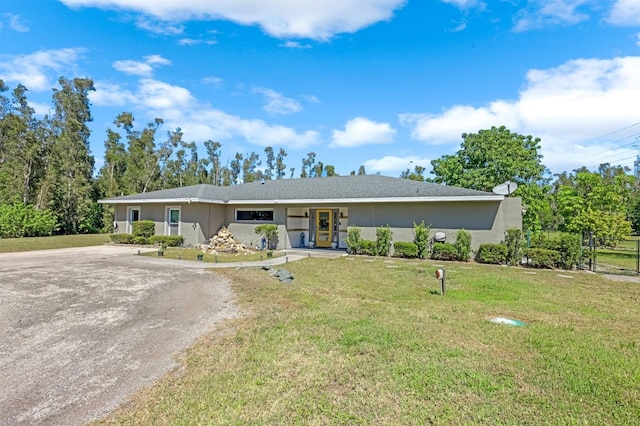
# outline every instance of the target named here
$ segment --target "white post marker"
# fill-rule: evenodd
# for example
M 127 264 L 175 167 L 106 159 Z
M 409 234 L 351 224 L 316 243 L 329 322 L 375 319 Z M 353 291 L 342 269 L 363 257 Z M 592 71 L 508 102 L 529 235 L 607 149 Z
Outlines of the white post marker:
M 440 281 L 440 294 L 443 295 L 445 294 L 445 270 L 443 269 L 436 269 L 435 274 L 436 278 Z

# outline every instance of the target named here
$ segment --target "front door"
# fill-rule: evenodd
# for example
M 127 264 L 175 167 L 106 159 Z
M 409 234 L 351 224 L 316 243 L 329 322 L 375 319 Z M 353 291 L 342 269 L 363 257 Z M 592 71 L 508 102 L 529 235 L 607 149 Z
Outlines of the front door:
M 332 240 L 332 210 L 318 210 L 316 213 L 316 247 L 330 247 Z
M 180 218 L 180 208 L 167 208 L 167 215 L 168 229 L 167 235 L 176 236 L 180 234 L 179 230 Z

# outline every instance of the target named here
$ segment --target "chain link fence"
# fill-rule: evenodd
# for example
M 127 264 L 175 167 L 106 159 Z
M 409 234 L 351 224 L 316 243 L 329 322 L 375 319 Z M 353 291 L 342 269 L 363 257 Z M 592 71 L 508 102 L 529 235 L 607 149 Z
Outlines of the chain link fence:
M 640 275 L 640 239 L 629 239 L 620 241 L 614 245 L 600 245 L 593 237 L 589 237 L 583 246 L 583 268 L 594 272 L 601 273 L 628 275 Z

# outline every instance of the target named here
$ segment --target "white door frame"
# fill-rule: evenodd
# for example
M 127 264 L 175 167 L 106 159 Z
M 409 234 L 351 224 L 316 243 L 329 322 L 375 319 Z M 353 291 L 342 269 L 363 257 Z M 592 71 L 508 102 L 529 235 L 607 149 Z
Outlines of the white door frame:
M 169 206 L 165 206 L 165 230 L 164 234 L 168 236 L 169 234 L 170 236 L 170 212 L 173 210 L 178 210 L 179 212 L 178 231 L 177 235 L 181 235 L 182 212 L 180 211 L 182 210 L 181 206 L 175 206 L 167 205 Z
M 132 212 L 137 210 L 138 212 L 138 222 L 140 219 L 141 215 L 141 211 L 140 206 L 131 206 L 127 207 L 126 219 L 126 223 L 125 230 L 127 234 L 131 234 L 132 232 Z

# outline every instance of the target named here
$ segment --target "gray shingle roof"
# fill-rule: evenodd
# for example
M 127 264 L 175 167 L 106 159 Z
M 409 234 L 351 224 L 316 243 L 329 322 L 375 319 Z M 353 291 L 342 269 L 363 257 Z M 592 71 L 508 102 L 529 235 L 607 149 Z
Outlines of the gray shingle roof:
M 342 176 L 318 178 L 269 180 L 262 182 L 254 182 L 227 187 L 223 187 L 204 184 L 170 189 L 101 200 L 102 203 L 116 202 L 166 200 L 175 199 L 196 199 L 200 201 L 218 202 L 249 201 L 270 201 L 274 200 L 291 201 L 297 200 L 368 199 L 420 198 L 483 197 L 495 200 L 498 196 L 492 193 L 431 183 L 419 182 L 405 179 L 375 175 Z

